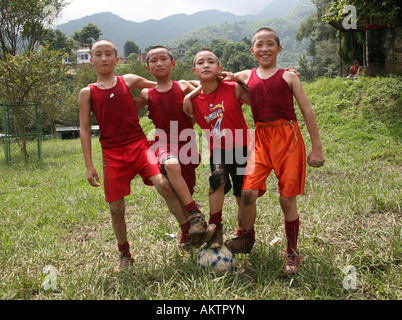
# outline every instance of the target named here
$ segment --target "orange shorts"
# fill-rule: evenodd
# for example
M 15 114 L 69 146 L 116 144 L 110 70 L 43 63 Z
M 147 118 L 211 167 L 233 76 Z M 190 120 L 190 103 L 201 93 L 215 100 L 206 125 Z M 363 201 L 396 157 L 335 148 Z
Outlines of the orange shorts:
M 306 156 L 305 145 L 297 122 L 280 119 L 273 121 L 256 123 L 256 128 L 254 132 L 255 138 L 255 147 L 251 146 L 251 152 L 250 157 L 247 163 L 246 173 L 243 184 L 242 190 L 259 190 L 259 196 L 262 196 L 266 191 L 266 180 L 273 169 L 278 179 L 279 194 L 285 197 L 292 197 L 304 193 L 306 166 Z

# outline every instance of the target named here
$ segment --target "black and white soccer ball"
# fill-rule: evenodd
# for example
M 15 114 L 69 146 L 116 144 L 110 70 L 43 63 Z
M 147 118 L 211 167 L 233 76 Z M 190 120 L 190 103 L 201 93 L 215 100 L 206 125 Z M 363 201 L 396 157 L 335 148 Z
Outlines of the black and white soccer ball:
M 233 273 L 236 267 L 236 263 L 235 254 L 230 251 L 224 244 L 222 247 L 218 248 L 211 249 L 206 247 L 203 248 L 198 255 L 197 262 L 198 266 L 204 269 L 209 269 L 213 271 L 217 276 L 221 276 L 227 273 Z

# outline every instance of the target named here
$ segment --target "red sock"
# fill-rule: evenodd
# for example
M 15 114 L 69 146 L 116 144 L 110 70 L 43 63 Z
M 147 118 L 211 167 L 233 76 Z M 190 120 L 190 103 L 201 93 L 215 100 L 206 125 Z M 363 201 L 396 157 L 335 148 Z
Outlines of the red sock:
M 190 226 L 190 222 L 189 221 L 185 223 L 181 225 L 180 224 L 181 229 L 180 242 L 181 244 L 184 240 L 188 240 L 189 238 L 188 234 Z
M 192 201 L 192 202 L 185 206 L 185 210 L 186 209 L 188 213 L 193 213 L 194 211 L 197 212 L 201 212 L 198 207 L 195 201 Z
M 119 253 L 120 251 L 123 255 L 124 256 L 131 257 L 130 246 L 128 240 L 125 244 L 121 245 L 118 242 L 118 247 Z
M 254 226 L 252 229 L 245 231 L 247 230 L 242 231 L 245 233 L 243 233 L 246 238 L 253 240 L 255 240 L 255 233 Z
M 237 237 L 239 237 L 243 235 L 244 233 L 244 229 L 238 228 L 237 229 Z
M 211 212 L 210 215 L 209 224 L 215 224 L 217 225 L 221 223 L 222 221 L 222 210 L 212 214 Z
M 285 228 L 287 240 L 287 244 L 286 253 L 292 254 L 296 254 L 297 252 L 297 245 L 299 230 L 299 218 L 295 219 L 297 220 L 291 221 L 286 221 L 286 218 L 285 221 Z

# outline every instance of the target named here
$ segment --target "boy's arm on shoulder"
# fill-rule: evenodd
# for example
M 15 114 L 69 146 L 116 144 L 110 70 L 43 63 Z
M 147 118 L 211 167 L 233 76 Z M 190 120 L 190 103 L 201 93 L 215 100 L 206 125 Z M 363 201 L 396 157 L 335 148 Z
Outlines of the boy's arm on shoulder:
M 148 94 L 149 90 L 147 89 L 143 89 L 135 100 L 135 103 L 137 112 L 147 105 L 148 103 Z
M 219 76 L 223 81 L 234 81 L 242 84 L 242 85 L 247 87 L 247 85 L 251 72 L 251 70 L 245 70 L 235 73 L 224 71 L 221 72 Z
M 300 75 L 298 71 L 290 68 L 291 67 L 289 67 L 284 70 L 290 72 L 291 72 L 295 74 L 300 78 Z
M 236 87 L 235 85 L 236 91 L 236 95 L 237 99 L 242 101 L 247 104 L 250 105 L 250 101 L 249 94 L 245 87 L 241 84 L 240 83 L 236 83 Z
M 197 97 L 202 88 L 201 84 L 200 86 L 196 88 L 186 95 L 183 102 L 183 111 L 186 115 L 192 119 L 194 116 L 194 107 L 192 103 L 192 100 L 196 97 Z
M 156 82 L 151 81 L 142 77 L 132 74 L 127 74 L 123 76 L 123 77 L 126 83 L 131 90 L 139 88 L 140 89 L 149 88 L 153 88 L 156 86 Z
M 184 99 L 183 104 L 183 111 L 190 119 L 192 126 L 194 126 L 196 122 L 195 112 L 194 107 L 192 103 L 192 100 L 188 94 Z
M 182 91 L 183 91 L 184 95 L 186 95 L 192 92 L 198 86 L 195 80 L 194 82 L 190 80 L 191 81 L 183 80 L 179 80 L 178 82 Z

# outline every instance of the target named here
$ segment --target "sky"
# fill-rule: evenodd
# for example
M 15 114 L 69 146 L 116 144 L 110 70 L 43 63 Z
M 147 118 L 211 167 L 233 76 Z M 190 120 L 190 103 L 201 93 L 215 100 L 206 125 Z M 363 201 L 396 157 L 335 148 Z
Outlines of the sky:
M 70 4 L 63 10 L 60 18 L 58 19 L 57 24 L 61 24 L 75 19 L 101 12 L 111 12 L 119 16 L 124 19 L 137 22 L 142 22 L 151 19 L 159 20 L 173 14 L 183 13 L 190 14 L 200 11 L 211 9 L 216 9 L 225 12 L 230 12 L 237 15 L 257 14 L 265 8 L 273 0 L 179 0 L 67 0 Z

